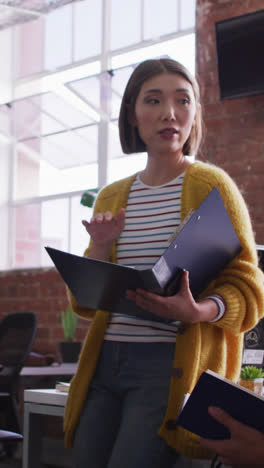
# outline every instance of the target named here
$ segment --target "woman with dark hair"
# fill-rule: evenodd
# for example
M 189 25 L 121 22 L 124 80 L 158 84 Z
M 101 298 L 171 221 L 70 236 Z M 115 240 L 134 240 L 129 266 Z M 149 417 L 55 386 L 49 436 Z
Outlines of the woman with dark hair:
M 236 185 L 224 171 L 214 166 L 200 162 L 191 162 L 189 156 L 197 153 L 200 144 L 202 124 L 198 85 L 189 72 L 179 63 L 169 59 L 146 60 L 135 69 L 124 92 L 119 119 L 120 140 L 125 154 L 146 151 L 148 157 L 145 169 L 139 173 L 110 185 L 101 190 L 97 198 L 92 219 L 83 223 L 91 238 L 86 256 L 143 269 L 153 266 L 169 244 L 169 239 L 191 208 L 196 209 L 215 185 L 220 192 L 242 246 L 241 252 L 210 284 L 196 301 L 189 288 L 188 272 L 184 272 L 178 294 L 170 297 L 162 297 L 143 290 L 127 291 L 127 299 L 137 307 L 153 313 L 154 321 L 128 315 L 124 309 L 115 314 L 82 308 L 71 298 L 74 310 L 81 316 L 92 320 L 81 354 L 77 372 L 71 383 L 65 414 L 65 438 L 67 447 L 73 445 L 74 468 L 160 468 L 173 466 L 178 453 L 190 458 L 208 458 L 208 451 L 200 447 L 199 438 L 174 424 L 185 394 L 192 391 L 201 373 L 208 368 L 233 380 L 239 378 L 244 331 L 254 327 L 263 314 L 264 306 L 262 274 L 257 265 L 257 254 L 249 215 L 244 201 Z

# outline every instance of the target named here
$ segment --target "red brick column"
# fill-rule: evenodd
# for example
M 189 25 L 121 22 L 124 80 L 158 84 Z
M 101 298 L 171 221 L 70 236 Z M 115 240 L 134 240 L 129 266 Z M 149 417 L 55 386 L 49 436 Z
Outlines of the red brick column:
M 201 160 L 209 161 L 224 168 L 238 184 L 247 202 L 251 215 L 256 236 L 257 243 L 264 244 L 264 214 L 263 210 L 264 194 L 263 186 L 264 162 L 264 94 L 260 95 L 229 100 L 220 101 L 217 64 L 215 33 L 215 22 L 263 9 L 263 0 L 251 0 L 247 1 L 237 0 L 232 1 L 226 0 L 197 0 L 196 18 L 197 22 L 196 65 L 197 75 L 201 89 L 201 99 L 204 111 L 204 119 L 206 127 L 206 133 L 203 147 L 199 156 Z

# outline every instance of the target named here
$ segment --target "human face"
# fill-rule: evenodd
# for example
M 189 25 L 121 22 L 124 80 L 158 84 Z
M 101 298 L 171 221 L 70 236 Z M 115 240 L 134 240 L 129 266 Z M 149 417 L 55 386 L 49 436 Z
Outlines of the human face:
M 191 84 L 181 75 L 174 73 L 163 73 L 146 81 L 142 86 L 136 100 L 134 116 L 134 124 L 138 129 L 139 135 L 146 145 L 147 149 L 149 155 L 160 153 L 174 153 L 178 156 L 182 154 L 182 149 L 184 144 L 188 138 L 195 121 L 196 108 L 194 92 Z

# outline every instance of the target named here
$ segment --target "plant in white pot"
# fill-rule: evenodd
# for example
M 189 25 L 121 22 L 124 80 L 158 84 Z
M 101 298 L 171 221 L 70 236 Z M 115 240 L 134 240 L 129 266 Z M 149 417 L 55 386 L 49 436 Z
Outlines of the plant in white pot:
M 246 366 L 241 369 L 240 379 L 239 383 L 244 387 L 249 389 L 261 395 L 262 394 L 263 384 L 264 373 L 261 368 L 257 368 L 256 366 Z
M 81 347 L 81 342 L 78 341 L 74 341 L 75 334 L 78 321 L 78 317 L 75 313 L 70 305 L 66 309 L 66 310 L 61 312 L 61 321 L 64 333 L 65 341 L 60 343 L 60 350 L 63 363 L 64 362 L 77 362 L 79 355 Z

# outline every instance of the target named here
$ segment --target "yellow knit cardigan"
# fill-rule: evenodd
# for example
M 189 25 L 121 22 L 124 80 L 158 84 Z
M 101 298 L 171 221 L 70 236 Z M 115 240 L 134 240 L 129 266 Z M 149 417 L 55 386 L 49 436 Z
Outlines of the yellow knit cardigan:
M 212 165 L 196 162 L 189 167 L 184 177 L 181 202 L 181 220 L 185 217 L 191 208 L 196 209 L 212 189 L 216 185 L 222 197 L 242 246 L 242 251 L 218 276 L 203 293 L 201 297 L 214 293 L 219 294 L 226 302 L 226 312 L 221 320 L 213 323 L 188 324 L 183 334 L 177 336 L 168 405 L 163 423 L 158 433 L 177 451 L 190 458 L 206 458 L 209 454 L 199 445 L 199 437 L 179 427 L 175 430 L 169 430 L 167 422 L 176 419 L 184 394 L 191 392 L 201 373 L 208 368 L 235 381 L 239 378 L 243 342 L 243 332 L 254 327 L 264 314 L 263 274 L 257 266 L 257 257 L 254 238 L 247 207 L 236 185 L 224 171 Z M 97 362 L 108 321 L 109 315 L 106 311 L 85 309 L 79 306 L 71 295 L 71 300 L 75 311 L 81 316 L 92 320 L 80 356 L 77 373 L 72 380 L 64 417 L 65 443 L 67 447 L 71 447 L 74 434 Z M 126 207 L 129 191 L 135 175 L 107 186 L 99 194 L 94 208 L 95 213 L 111 210 L 116 216 L 121 207 Z M 113 245 L 110 260 L 116 263 L 116 247 Z

